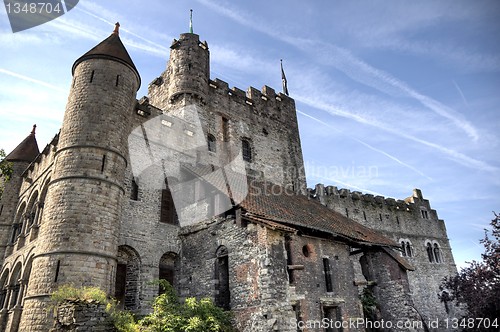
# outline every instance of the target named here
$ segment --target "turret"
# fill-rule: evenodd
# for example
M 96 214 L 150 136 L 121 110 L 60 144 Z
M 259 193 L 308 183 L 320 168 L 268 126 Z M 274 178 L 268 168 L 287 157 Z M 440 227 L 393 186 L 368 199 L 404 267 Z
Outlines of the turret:
M 209 53 L 207 41 L 201 42 L 198 35 L 193 33 L 185 33 L 180 35 L 180 39 L 174 39 L 170 48 L 170 58 L 167 65 L 167 70 L 158 78 L 152 82 L 149 88 L 149 93 L 153 104 L 163 109 L 168 109 L 179 102 L 183 95 L 188 97 L 197 99 L 202 102 L 206 100 L 208 94 L 210 70 L 209 65 Z
M 23 173 L 29 165 L 39 155 L 39 150 L 35 135 L 36 124 L 31 132 L 14 150 L 7 155 L 3 161 L 11 164 L 12 172 L 8 181 L 3 177 L 0 181 L 3 181 L 4 189 L 0 202 L 0 266 L 3 261 L 6 250 L 12 243 L 13 233 L 20 229 L 20 225 L 14 223 L 14 217 L 18 203 L 20 189 L 23 182 Z
M 140 85 L 140 77 L 136 68 L 119 37 L 119 23 L 111 35 L 77 60 L 72 67 L 73 80 L 58 144 L 39 234 L 39 245 L 36 249 L 21 322 L 20 330 L 47 331 L 50 318 L 45 313 L 50 294 L 61 284 L 70 284 L 77 286 L 97 286 L 112 295 L 117 262 L 118 238 L 124 191 L 123 185 L 127 160 L 127 138 L 136 100 L 136 93 Z

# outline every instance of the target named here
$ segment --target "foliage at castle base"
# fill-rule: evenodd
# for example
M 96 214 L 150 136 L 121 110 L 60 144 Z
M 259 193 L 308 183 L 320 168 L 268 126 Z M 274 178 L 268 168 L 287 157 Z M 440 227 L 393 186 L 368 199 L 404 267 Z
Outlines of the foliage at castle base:
M 159 285 L 164 292 L 155 298 L 153 304 L 153 312 L 137 322 L 133 315 L 128 311 L 118 309 L 116 300 L 108 298 L 105 292 L 95 287 L 88 287 L 78 288 L 67 285 L 60 286 L 52 295 L 51 300 L 55 309 L 62 304 L 69 301 L 74 302 L 82 301 L 100 303 L 106 306 L 106 310 L 115 328 L 119 332 L 236 332 L 232 325 L 232 314 L 214 305 L 211 299 L 205 298 L 198 301 L 196 298 L 188 298 L 181 304 L 172 286 L 166 280 L 160 280 Z
M 0 150 L 0 199 L 1 199 L 4 189 L 5 183 L 8 182 L 13 171 L 12 167 L 12 163 L 3 160 L 6 156 L 5 150 L 1 149 Z
M 485 230 L 485 238 L 479 241 L 485 246 L 485 251 L 482 255 L 482 261 L 479 262 L 475 261 L 471 262 L 469 266 L 460 271 L 456 276 L 446 278 L 440 288 L 445 291 L 441 293 L 440 298 L 442 302 L 455 300 L 458 305 L 465 305 L 467 312 L 464 318 L 469 319 L 474 318 L 475 322 L 474 326 L 467 326 L 466 331 L 491 331 L 491 327 L 495 325 L 500 327 L 500 220 L 500 216 L 495 213 L 495 217 L 490 223 L 492 231 Z M 479 323 L 479 319 L 483 319 L 484 323 Z M 486 322 L 491 326 L 486 326 Z
M 160 286 L 163 290 L 163 293 L 155 298 L 153 305 L 153 312 L 139 321 L 140 331 L 157 332 L 179 332 L 183 331 L 198 332 L 231 332 L 235 331 L 231 322 L 232 318 L 230 313 L 214 305 L 211 299 L 205 298 L 198 301 L 196 298 L 188 298 L 181 304 L 171 285 L 164 280 L 160 280 Z

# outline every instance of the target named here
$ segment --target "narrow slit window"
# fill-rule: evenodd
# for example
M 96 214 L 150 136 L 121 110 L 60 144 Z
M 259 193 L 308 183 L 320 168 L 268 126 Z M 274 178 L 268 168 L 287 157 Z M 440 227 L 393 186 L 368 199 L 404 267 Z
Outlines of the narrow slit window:
M 330 262 L 328 258 L 323 258 L 323 262 L 325 278 L 326 290 L 328 292 L 332 292 L 333 290 L 332 276 L 331 273 Z
M 115 86 L 118 87 L 120 78 L 120 75 L 117 75 L 116 77 Z
M 102 160 L 101 169 L 101 173 L 105 172 L 104 171 L 106 160 L 106 155 L 103 155 Z
M 90 76 L 90 83 L 92 83 L 94 78 L 95 71 L 93 69 Z
M 60 265 L 61 261 L 59 260 L 58 260 L 56 266 L 54 281 L 55 282 L 59 281 L 58 280 L 60 269 Z

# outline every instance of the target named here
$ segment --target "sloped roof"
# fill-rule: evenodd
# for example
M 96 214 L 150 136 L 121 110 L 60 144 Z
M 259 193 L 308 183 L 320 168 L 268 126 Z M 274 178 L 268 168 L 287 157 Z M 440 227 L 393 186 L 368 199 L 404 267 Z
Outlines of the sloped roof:
M 35 136 L 35 131 L 36 125 L 34 125 L 31 133 L 11 152 L 5 157 L 5 160 L 13 162 L 18 161 L 32 162 L 39 154 L 39 150 L 37 142 Z
M 183 168 L 206 181 L 219 191 L 226 192 L 228 188 L 225 182 L 226 178 L 231 185 L 229 193 L 234 196 L 236 192 L 240 195 L 248 189 L 248 193 L 241 203 L 237 204 L 245 210 L 245 217 L 250 220 L 271 225 L 275 228 L 280 228 L 276 223 L 281 225 L 281 229 L 289 231 L 298 228 L 305 228 L 327 233 L 360 244 L 372 244 L 384 246 L 398 247 L 400 245 L 376 231 L 362 225 L 334 211 L 314 200 L 310 200 L 307 196 L 294 193 L 291 190 L 269 182 L 262 182 L 234 172 L 225 167 L 225 177 L 211 177 L 215 169 L 209 166 L 192 166 L 185 164 Z
M 273 184 L 253 181 L 249 183 L 249 192 L 246 198 L 239 205 L 251 215 L 270 220 L 286 225 L 307 228 L 331 234 L 361 244 L 373 244 L 385 246 L 398 246 L 398 244 L 376 231 L 366 227 L 334 211 L 314 200 L 309 199 L 307 196 L 296 194 L 282 187 Z
M 127 65 L 136 72 L 140 82 L 140 77 L 139 73 L 126 49 L 119 36 L 119 23 L 116 22 L 115 29 L 111 35 L 93 48 L 77 59 L 73 65 L 72 70 L 73 75 L 78 64 L 86 60 L 94 58 L 102 58 L 117 61 Z

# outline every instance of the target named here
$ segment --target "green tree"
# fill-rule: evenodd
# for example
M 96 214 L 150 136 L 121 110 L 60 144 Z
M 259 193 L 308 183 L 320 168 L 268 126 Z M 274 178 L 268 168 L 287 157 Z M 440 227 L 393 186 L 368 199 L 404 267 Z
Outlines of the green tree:
M 9 181 L 13 171 L 13 167 L 12 163 L 4 160 L 6 156 L 5 150 L 1 149 L 0 150 L 0 200 L 1 198 L 4 190 L 5 184 Z
M 160 280 L 160 286 L 163 290 L 162 294 L 156 297 L 153 303 L 153 312 L 139 321 L 140 330 L 150 332 L 230 332 L 235 331 L 231 323 L 232 319 L 231 314 L 216 306 L 211 299 L 205 298 L 198 300 L 195 298 L 187 298 L 182 304 L 171 286 L 166 280 Z
M 458 304 L 463 305 L 467 311 L 465 318 L 483 318 L 486 323 L 495 325 L 487 326 L 484 324 L 477 324 L 472 328 L 465 326 L 468 331 L 491 331 L 491 327 L 495 327 L 495 331 L 500 325 L 500 221 L 500 216 L 494 213 L 495 217 L 491 222 L 492 231 L 485 230 L 485 237 L 480 241 L 486 249 L 482 256 L 482 262 L 475 261 L 468 263 L 470 265 L 463 269 L 455 276 L 446 278 L 441 286 L 441 290 L 446 291 L 441 293 L 440 298 L 443 302 L 453 300 Z

